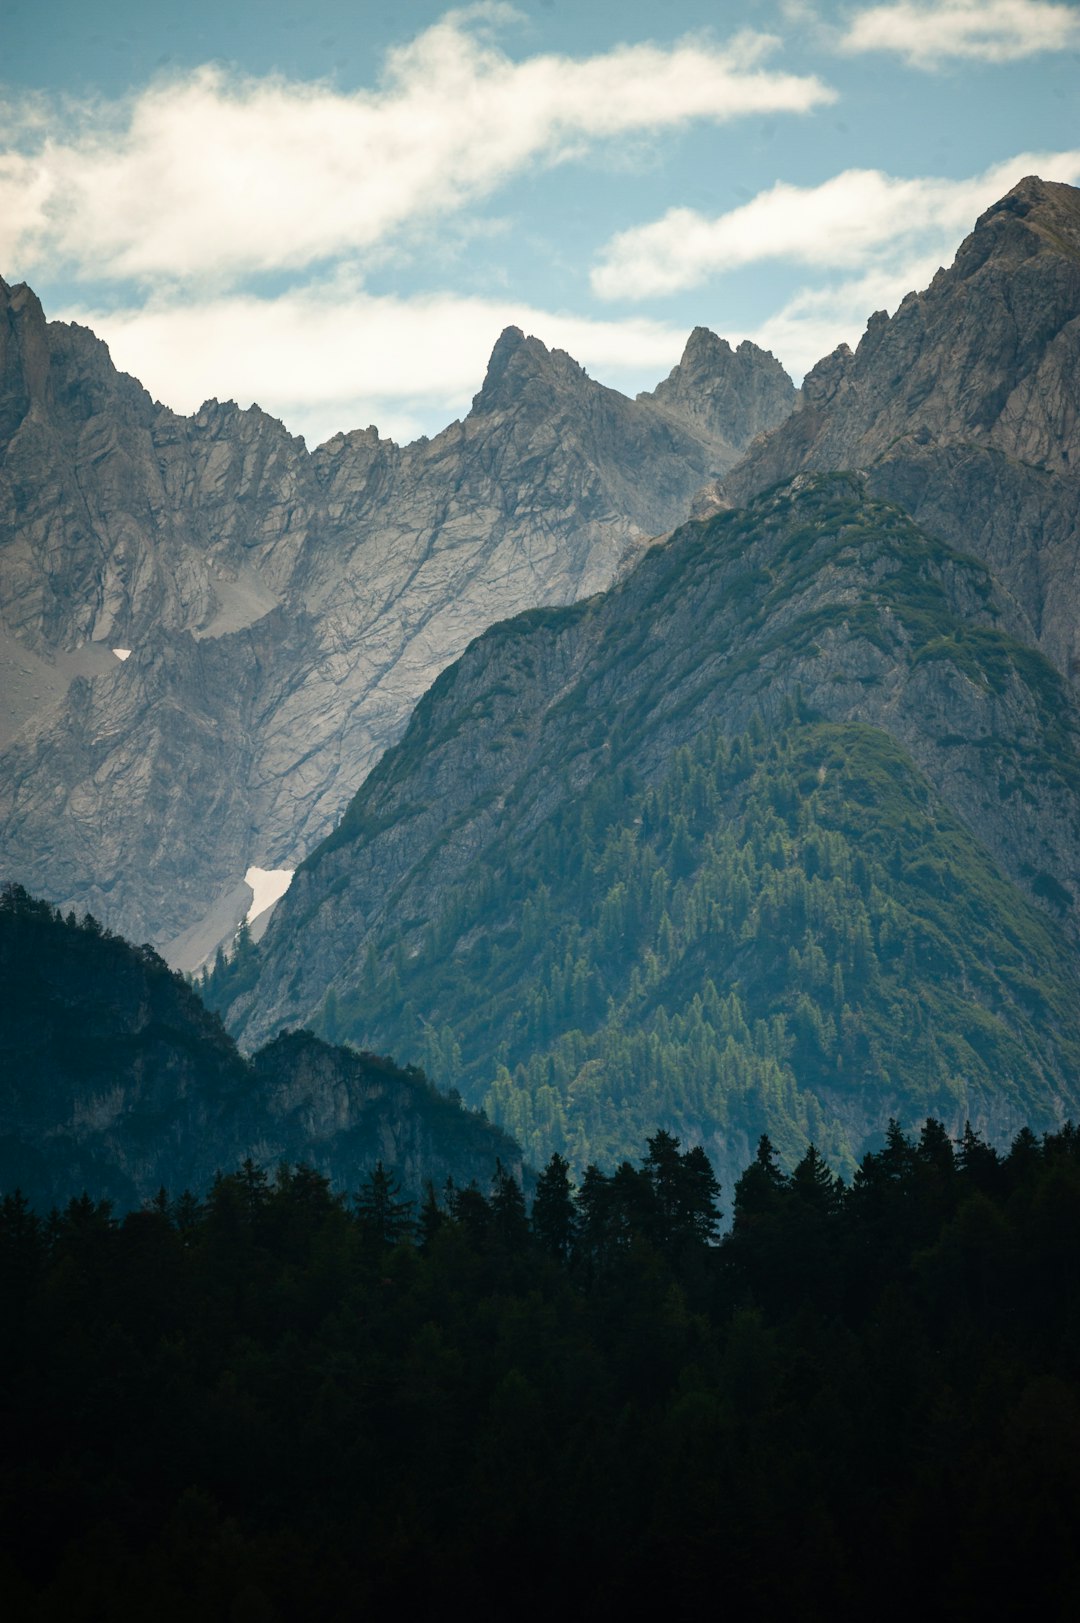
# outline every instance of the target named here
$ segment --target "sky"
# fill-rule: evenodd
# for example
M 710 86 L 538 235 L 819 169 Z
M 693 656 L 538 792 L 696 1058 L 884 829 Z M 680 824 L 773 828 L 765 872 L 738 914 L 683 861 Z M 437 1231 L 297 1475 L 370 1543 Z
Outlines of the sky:
M 314 446 L 337 432 L 370 424 L 403 443 L 466 414 L 500 330 L 512 323 L 571 353 L 593 377 L 631 394 L 667 375 L 695 324 L 772 350 L 796 378 L 946 264 L 980 212 L 1028 172 L 1080 185 L 1080 5 L 1057 0 L 888 0 L 882 4 L 754 0 L 739 5 L 685 0 L 520 0 L 452 8 L 425 0 L 194 0 L 166 9 L 138 0 L 0 0 L 0 277 L 31 284 L 50 317 L 89 324 L 158 400 L 187 413 L 210 397 L 259 404 Z

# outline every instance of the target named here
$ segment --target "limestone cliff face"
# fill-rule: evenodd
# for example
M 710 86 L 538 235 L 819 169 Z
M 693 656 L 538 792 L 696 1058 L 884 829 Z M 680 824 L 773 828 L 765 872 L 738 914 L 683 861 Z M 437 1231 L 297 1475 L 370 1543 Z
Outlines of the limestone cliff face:
M 926 292 L 909 294 L 892 317 L 877 313 L 854 354 L 843 345 L 805 378 L 798 410 L 723 481 L 723 493 L 735 504 L 799 470 L 867 469 L 873 490 L 904 505 L 923 525 L 983 559 L 1022 608 L 1035 641 L 1062 671 L 1074 676 L 1080 662 L 1080 191 L 1029 176 L 981 217 L 949 269 L 940 271 Z
M 471 414 L 432 440 L 400 448 L 370 429 L 336 437 L 312 453 L 265 412 L 210 401 L 191 419 L 167 411 L 112 366 L 105 346 L 85 329 L 47 322 L 30 290 L 0 286 L 0 662 L 11 699 L 0 776 L 0 842 L 5 872 L 66 906 L 88 907 L 118 929 L 165 947 L 235 889 L 247 866 L 293 866 L 326 832 L 432 680 L 486 625 L 532 605 L 570 602 L 608 586 L 651 540 L 683 518 L 696 488 L 726 470 L 764 420 L 774 424 L 790 406 L 791 390 L 772 357 L 714 348 L 723 376 L 711 395 L 710 348 L 698 330 L 666 400 L 632 402 L 590 380 L 571 358 L 511 328 L 500 338 Z M 132 649 L 122 667 L 108 650 Z

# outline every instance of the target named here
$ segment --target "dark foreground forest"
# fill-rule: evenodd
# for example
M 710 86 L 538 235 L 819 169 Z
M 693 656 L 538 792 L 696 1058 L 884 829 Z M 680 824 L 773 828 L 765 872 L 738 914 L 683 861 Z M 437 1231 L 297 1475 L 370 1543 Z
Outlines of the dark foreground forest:
M 812 1150 L 789 1177 L 766 1139 L 733 1194 L 731 1232 L 717 1244 L 717 1191 L 706 1157 L 659 1132 L 640 1166 L 588 1172 L 575 1193 L 557 1156 L 541 1176 L 531 1214 L 507 1175 L 489 1191 L 448 1188 L 410 1210 L 380 1166 L 349 1201 L 307 1168 L 284 1169 L 271 1181 L 252 1164 L 218 1181 L 204 1205 L 185 1195 L 117 1219 L 89 1197 L 42 1218 L 15 1195 L 2 1201 L 0 1584 L 8 1617 L 33 1620 L 342 1619 L 479 1606 L 492 1615 L 618 1617 L 662 1606 L 665 1615 L 759 1618 L 1074 1616 L 1080 1571 L 1080 1133 L 1021 1134 L 1004 1157 L 969 1132 L 958 1147 L 930 1120 L 915 1143 L 895 1128 L 845 1189 Z

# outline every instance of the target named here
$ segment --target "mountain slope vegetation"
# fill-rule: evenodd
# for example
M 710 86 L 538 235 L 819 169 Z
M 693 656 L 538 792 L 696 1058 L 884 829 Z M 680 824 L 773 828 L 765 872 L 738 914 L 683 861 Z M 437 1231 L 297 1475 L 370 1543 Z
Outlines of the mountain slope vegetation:
M 767 736 L 761 724 L 730 741 L 715 725 L 676 752 L 669 771 L 645 789 L 627 771 L 604 774 L 521 848 L 514 843 L 469 870 L 426 924 L 418 951 L 393 942 L 389 970 L 323 1002 L 322 1030 L 414 1055 L 432 1075 L 479 1099 L 538 1162 L 557 1150 L 575 1161 L 617 1162 L 656 1122 L 701 1140 L 726 1163 L 764 1129 L 793 1161 L 811 1139 L 850 1171 L 870 1129 L 895 1114 L 970 1118 L 1002 1138 L 1061 1103 L 1075 1109 L 1080 1061 L 1080 1011 L 1061 931 L 1009 883 L 883 730 L 793 719 Z
M 48 905 L 11 886 L 0 892 L 0 972 L 6 993 L 0 1013 L 0 1191 L 17 1190 L 44 1207 L 89 1190 L 126 1208 L 151 1199 L 162 1185 L 204 1193 L 219 1170 L 249 1159 L 255 1168 L 274 1167 L 280 1160 L 307 1162 L 344 1191 L 355 1189 L 380 1159 L 415 1199 L 428 1179 L 489 1180 L 497 1162 L 520 1171 L 520 1152 L 506 1135 L 434 1090 L 421 1074 L 374 1056 L 327 1045 L 305 1031 L 283 1034 L 247 1061 L 191 988 L 149 947 L 135 948 L 92 919 L 62 918 Z
M 995 1134 L 1058 1124 L 1075 1099 L 1077 730 L 1067 686 L 1043 657 L 1017 638 L 986 568 L 924 533 L 896 508 L 869 498 L 859 476 L 801 476 L 739 511 L 686 527 L 610 594 L 558 614 L 536 613 L 488 632 L 424 699 L 402 744 L 386 756 L 335 832 L 300 872 L 267 936 L 247 965 L 212 976 L 206 992 L 248 1042 L 265 1039 L 284 1018 L 416 1061 L 512 1128 L 533 1157 L 618 1158 L 658 1124 L 705 1143 L 726 1176 L 765 1129 L 794 1157 L 811 1137 L 847 1166 L 892 1113 L 911 1121 L 932 1110 L 959 1127 L 967 1115 Z

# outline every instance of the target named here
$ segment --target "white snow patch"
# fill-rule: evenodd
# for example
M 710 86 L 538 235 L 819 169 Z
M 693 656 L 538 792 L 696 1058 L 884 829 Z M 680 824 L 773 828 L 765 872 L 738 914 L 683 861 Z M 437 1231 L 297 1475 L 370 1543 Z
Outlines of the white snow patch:
M 250 924 L 279 900 L 287 890 L 295 870 L 284 869 L 276 870 L 264 870 L 257 867 L 250 867 L 245 874 L 245 881 L 253 890 L 253 898 L 245 919 Z
M 121 662 L 126 661 L 132 653 L 132 649 L 116 648 L 110 650 Z

